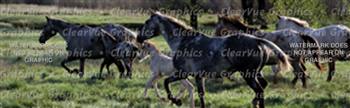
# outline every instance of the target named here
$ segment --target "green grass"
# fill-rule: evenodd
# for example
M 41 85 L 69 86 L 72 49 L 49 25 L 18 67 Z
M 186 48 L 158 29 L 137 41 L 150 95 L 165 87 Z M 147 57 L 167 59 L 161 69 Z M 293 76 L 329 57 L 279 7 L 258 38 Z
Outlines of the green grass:
M 86 74 L 84 78 L 80 78 L 76 75 L 70 75 L 59 65 L 60 61 L 64 58 L 65 54 L 50 55 L 46 55 L 51 50 L 64 51 L 65 45 L 61 37 L 57 36 L 48 41 L 46 45 L 40 45 L 37 40 L 40 31 L 28 31 L 19 35 L 5 36 L 0 36 L 0 46 L 1 50 L 0 63 L 1 68 L 0 73 L 0 104 L 4 107 L 165 107 L 175 107 L 168 102 L 164 102 L 155 97 L 154 91 L 150 90 L 149 94 L 152 98 L 148 101 L 142 97 L 145 83 L 150 74 L 147 63 L 135 63 L 133 71 L 134 75 L 132 80 L 128 80 L 116 78 L 105 80 L 96 80 L 92 78 L 98 73 L 98 69 L 101 62 L 100 60 L 88 60 L 86 66 Z M 319 73 L 314 66 L 307 65 L 312 78 L 309 84 L 309 89 L 303 89 L 299 83 L 294 89 L 289 82 L 293 77 L 291 72 L 286 73 L 278 84 L 270 84 L 266 90 L 266 105 L 269 107 L 283 108 L 287 107 L 291 108 L 300 107 L 327 107 L 331 108 L 336 107 L 350 107 L 349 100 L 350 93 L 349 72 L 347 68 L 349 64 L 348 62 L 339 62 L 337 65 L 337 72 L 333 82 L 325 82 L 327 73 Z M 211 107 L 251 107 L 250 103 L 254 93 L 236 73 L 237 78 L 235 82 L 225 81 L 223 84 L 207 81 L 206 86 L 206 104 Z M 36 63 L 26 62 L 26 57 L 43 57 L 43 56 L 52 58 L 54 62 L 40 62 Z M 160 36 L 150 41 L 154 42 L 162 51 L 169 50 L 166 44 Z M 267 65 L 264 71 L 270 82 L 270 70 Z M 162 79 L 159 84 L 162 91 L 163 96 L 166 96 L 163 88 Z M 185 102 L 184 107 L 188 106 L 187 95 L 182 100 Z M 69 65 L 71 67 L 78 68 L 78 63 L 76 62 Z M 114 65 L 112 69 L 118 76 L 116 67 Z M 196 105 L 200 105 L 196 94 Z M 23 51 L 20 55 L 13 51 Z
M 116 76 L 105 80 L 98 80 L 94 79 L 99 70 L 100 60 L 87 60 L 85 67 L 86 73 L 84 78 L 80 78 L 76 75 L 68 73 L 59 65 L 66 55 L 65 50 L 66 45 L 61 37 L 56 36 L 51 39 L 44 45 L 39 45 L 38 38 L 41 31 L 30 29 L 19 29 L 12 25 L 20 22 L 37 25 L 42 24 L 45 20 L 43 15 L 0 15 L 0 102 L 0 108 L 47 107 L 54 107 L 61 108 L 72 107 L 83 108 L 108 107 L 159 108 L 170 107 L 177 108 L 168 101 L 162 101 L 156 97 L 153 89 L 149 90 L 150 99 L 143 99 L 142 94 L 144 89 L 145 83 L 150 76 L 150 71 L 147 61 L 142 63 L 135 62 L 133 67 L 133 79 L 129 80 L 117 78 L 118 74 L 117 68 L 113 64 L 112 69 Z M 291 72 L 287 72 L 279 81 L 277 84 L 272 84 L 269 65 L 264 68 L 264 73 L 270 83 L 265 92 L 266 106 L 270 108 L 298 108 L 302 107 L 309 108 L 345 108 L 350 107 L 350 82 L 349 62 L 338 62 L 336 66 L 337 71 L 332 82 L 326 82 L 327 72 L 320 73 L 313 65 L 307 64 L 308 72 L 312 78 L 309 82 L 309 89 L 302 89 L 300 82 L 293 88 L 289 81 L 295 76 Z M 240 108 L 252 107 L 250 103 L 255 93 L 250 89 L 239 75 L 235 73 L 236 81 L 231 81 L 225 80 L 222 84 L 211 80 L 206 80 L 206 96 L 205 94 L 206 106 L 214 108 Z M 90 24 L 111 23 L 143 23 L 146 17 L 136 17 L 105 15 L 107 16 L 69 15 L 51 15 L 75 23 Z M 163 51 L 169 51 L 169 48 L 161 36 L 151 40 L 157 47 Z M 54 62 L 28 62 L 28 58 L 39 58 L 51 58 Z M 215 15 L 207 15 L 210 19 L 202 18 L 199 22 L 215 22 Z M 160 79 L 159 84 L 163 97 L 167 97 L 163 85 L 163 79 Z M 182 99 L 184 104 L 183 108 L 189 107 L 187 93 Z M 173 92 L 177 94 L 178 83 L 172 85 Z M 213 30 L 209 27 L 205 27 L 201 30 L 206 33 Z M 72 68 L 78 68 L 78 62 L 68 64 Z M 197 94 L 195 92 L 196 106 L 200 106 Z M 194 82 L 192 78 L 189 79 Z

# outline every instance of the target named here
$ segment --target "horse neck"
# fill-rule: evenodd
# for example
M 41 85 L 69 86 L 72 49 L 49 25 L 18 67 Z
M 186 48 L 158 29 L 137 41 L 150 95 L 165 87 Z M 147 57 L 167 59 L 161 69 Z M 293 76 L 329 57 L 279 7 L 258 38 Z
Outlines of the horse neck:
M 188 29 L 178 25 L 171 23 L 173 22 L 165 21 L 161 21 L 163 22 L 159 23 L 161 29 L 161 33 L 163 37 L 164 37 L 167 42 L 167 44 L 171 47 L 169 48 L 173 51 L 177 51 L 177 49 L 181 42 L 185 37 L 193 37 L 191 36 L 184 36 L 179 33 L 185 32 L 188 33 L 186 32 L 191 32 L 196 33 L 196 32 L 189 30 Z
M 71 36 L 71 34 L 69 28 L 75 27 L 76 26 L 65 22 L 62 22 L 56 25 L 55 26 L 55 27 L 57 31 L 60 35 L 61 36 L 67 41 L 67 37 Z
M 315 30 L 309 27 L 304 27 L 297 25 L 296 26 L 292 26 L 293 29 L 299 32 L 305 33 L 308 34 L 314 31 Z
M 150 59 L 152 60 L 156 60 L 156 61 L 160 59 L 161 58 L 163 54 L 158 51 L 152 50 L 150 52 Z

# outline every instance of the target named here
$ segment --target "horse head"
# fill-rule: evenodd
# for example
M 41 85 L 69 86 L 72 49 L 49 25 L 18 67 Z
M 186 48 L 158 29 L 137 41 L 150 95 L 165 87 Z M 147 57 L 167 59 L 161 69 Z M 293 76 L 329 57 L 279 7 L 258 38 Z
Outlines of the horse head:
M 55 23 L 54 19 L 52 19 L 46 16 L 47 23 L 45 24 L 43 29 L 41 33 L 39 38 L 39 42 L 42 44 L 46 44 L 44 43 L 52 37 L 56 35 L 58 31 L 55 27 L 54 24 Z
M 159 14 L 158 12 L 154 12 L 149 19 L 147 19 L 144 25 L 139 29 L 139 33 L 137 37 L 137 41 L 141 43 L 145 42 L 143 41 L 151 38 L 152 38 L 159 35 L 160 34 L 159 21 L 158 16 L 159 18 L 158 14 Z

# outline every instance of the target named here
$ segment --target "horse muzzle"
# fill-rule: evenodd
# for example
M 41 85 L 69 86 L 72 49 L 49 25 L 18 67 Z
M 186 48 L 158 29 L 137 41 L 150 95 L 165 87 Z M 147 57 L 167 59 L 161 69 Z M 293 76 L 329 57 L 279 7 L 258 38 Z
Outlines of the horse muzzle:
M 43 45 L 46 43 L 46 40 L 42 38 L 39 38 L 39 42 L 42 46 Z

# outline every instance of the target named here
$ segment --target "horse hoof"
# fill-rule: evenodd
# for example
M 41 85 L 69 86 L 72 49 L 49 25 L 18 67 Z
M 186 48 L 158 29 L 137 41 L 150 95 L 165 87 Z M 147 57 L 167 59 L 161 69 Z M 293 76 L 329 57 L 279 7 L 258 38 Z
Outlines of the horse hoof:
M 253 103 L 253 108 L 260 108 L 259 101 L 259 100 L 255 98 L 254 100 L 253 98 L 252 105 Z
M 173 99 L 173 104 L 174 102 L 177 106 L 181 106 L 182 104 L 182 103 L 180 99 Z
M 307 85 L 303 85 L 303 88 L 306 89 L 308 88 Z
M 82 78 L 84 75 L 84 73 L 82 72 L 80 72 L 78 73 L 80 78 Z
M 132 77 L 133 76 L 129 75 L 124 76 L 128 79 L 132 79 Z
M 151 101 L 151 99 L 152 98 L 148 97 L 143 98 L 147 101 Z
M 262 99 L 254 98 L 252 102 L 252 103 L 254 107 L 255 108 L 264 108 L 264 100 Z
M 295 86 L 297 82 L 297 80 L 292 80 L 292 82 L 291 82 L 293 86 Z
M 104 80 L 104 78 L 102 77 L 98 77 L 98 80 Z
M 164 97 L 160 97 L 161 102 L 162 101 L 166 101 L 167 99 Z
M 93 76 L 92 77 L 91 75 L 90 80 L 96 80 L 97 79 L 98 81 L 99 77 Z

